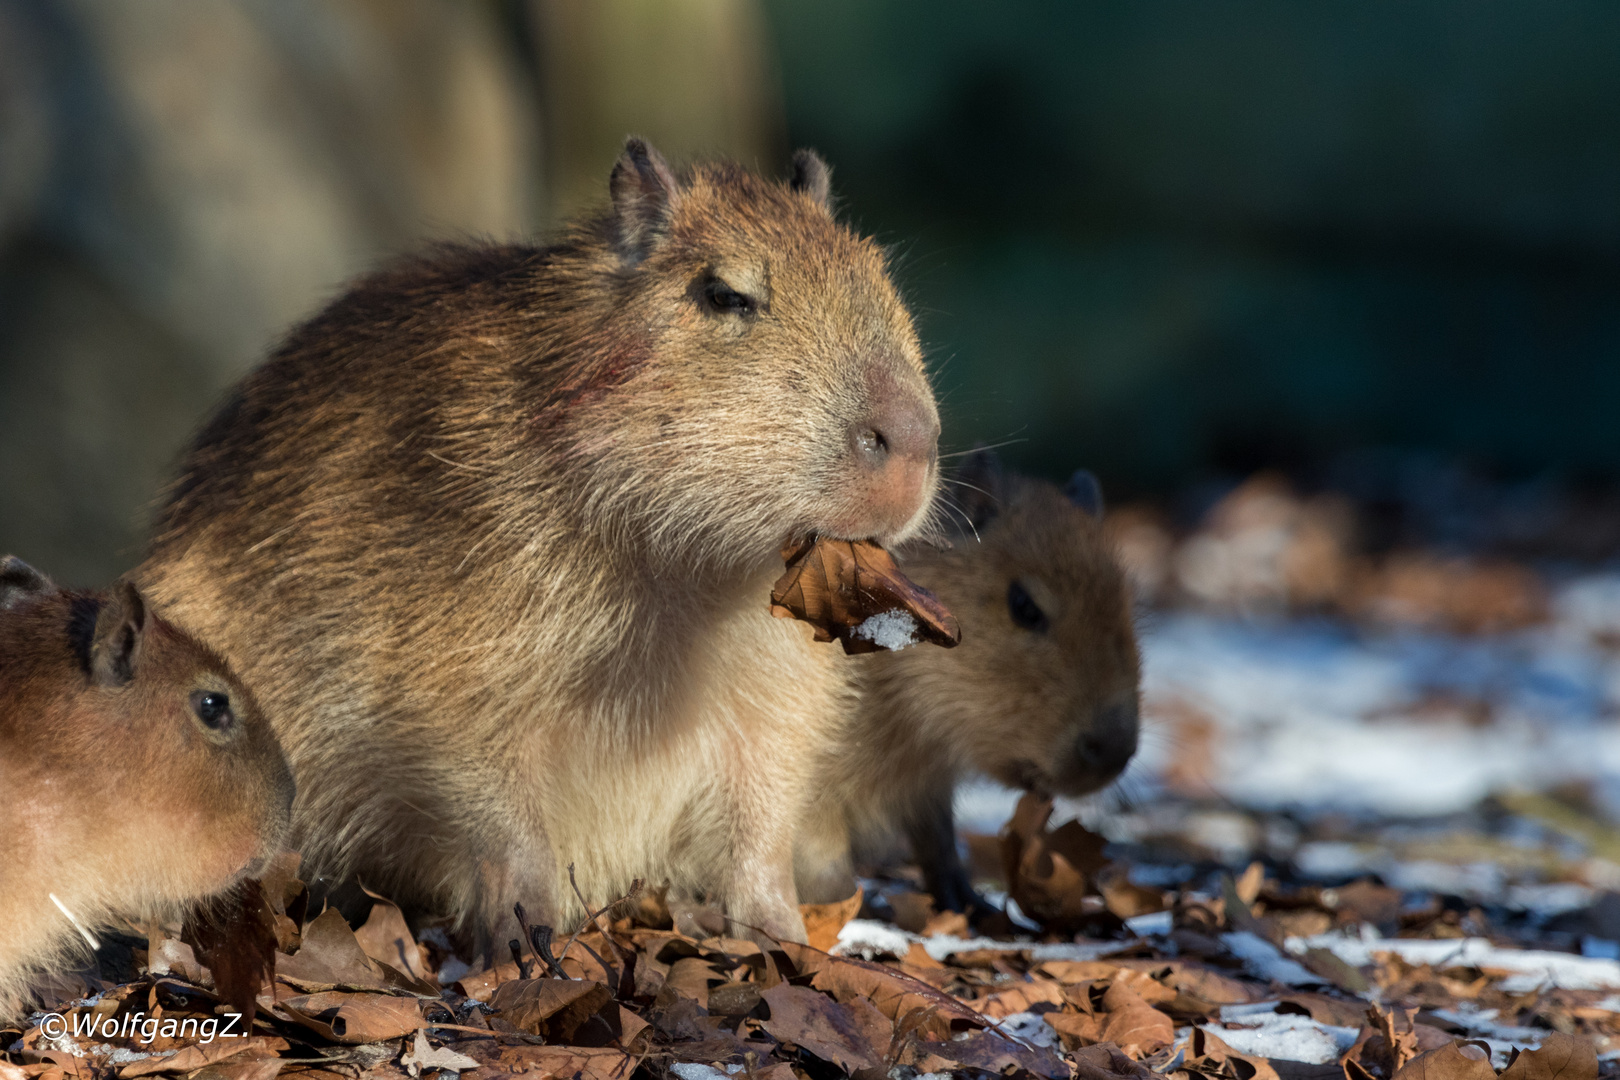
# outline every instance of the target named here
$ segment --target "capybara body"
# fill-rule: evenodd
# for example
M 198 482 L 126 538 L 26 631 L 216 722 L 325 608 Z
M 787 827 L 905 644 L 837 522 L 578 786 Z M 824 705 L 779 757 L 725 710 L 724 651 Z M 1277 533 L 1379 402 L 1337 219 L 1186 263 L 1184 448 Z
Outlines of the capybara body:
M 904 551 L 907 576 L 936 593 L 961 622 L 963 643 L 951 650 L 916 648 L 856 658 L 859 712 L 823 765 L 824 781 L 803 833 L 798 860 L 799 888 L 806 902 L 831 902 L 852 892 L 852 854 L 878 853 L 895 838 L 907 839 L 941 908 L 966 911 L 975 897 L 957 852 L 952 811 L 954 786 L 965 775 L 978 772 L 1009 786 L 1056 795 L 1080 795 L 1101 789 L 1122 771 L 1137 745 L 1140 665 L 1127 581 L 1101 531 L 1101 496 L 1090 474 L 1078 472 L 1067 488 L 1004 471 L 992 454 L 981 452 L 962 470 L 956 490 L 968 523 L 946 551 L 915 542 Z
M 537 922 L 578 916 L 567 867 L 593 905 L 641 879 L 710 895 L 745 929 L 800 938 L 791 849 L 819 747 L 849 708 L 843 657 L 767 611 L 784 541 L 812 534 L 899 542 L 924 526 L 937 477 L 937 414 L 909 316 L 887 276 L 882 252 L 829 214 L 824 164 L 801 151 L 791 183 L 770 183 L 730 164 L 699 165 L 679 181 L 653 150 L 631 139 L 611 178 L 612 211 L 548 246 L 445 247 L 359 281 L 243 382 L 189 450 L 140 578 L 159 599 L 219 641 L 272 714 L 300 781 L 294 841 L 317 874 L 351 875 L 416 910 L 454 914 L 487 945 L 511 937 L 511 904 L 521 900 Z
M 82 938 L 63 909 L 89 931 L 115 918 L 140 919 L 172 913 L 182 904 L 222 891 L 277 851 L 290 821 L 295 786 L 280 746 L 251 696 L 217 653 L 154 613 L 128 582 L 104 594 L 63 591 L 18 559 L 0 561 L 0 806 L 0 1017 L 17 1007 L 29 977 L 72 955 Z

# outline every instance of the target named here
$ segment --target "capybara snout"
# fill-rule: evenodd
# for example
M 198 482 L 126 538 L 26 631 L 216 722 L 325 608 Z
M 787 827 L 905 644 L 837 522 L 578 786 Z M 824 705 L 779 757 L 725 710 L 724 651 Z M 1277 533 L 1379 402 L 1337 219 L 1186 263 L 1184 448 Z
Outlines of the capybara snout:
M 874 537 L 886 542 L 907 534 L 932 495 L 936 478 L 940 422 L 933 398 L 922 378 L 895 363 L 870 364 L 864 378 L 866 410 L 848 424 L 849 467 L 848 486 L 864 505 L 866 521 L 855 519 L 838 523 L 845 538 Z
M 1133 694 L 1130 699 L 1112 702 L 1087 711 L 1080 719 L 1074 722 L 1070 744 L 1053 755 L 1056 765 L 1048 784 L 1050 794 L 1080 796 L 1097 791 L 1111 783 L 1122 773 L 1137 749 L 1139 732 L 1139 711 L 1138 704 Z

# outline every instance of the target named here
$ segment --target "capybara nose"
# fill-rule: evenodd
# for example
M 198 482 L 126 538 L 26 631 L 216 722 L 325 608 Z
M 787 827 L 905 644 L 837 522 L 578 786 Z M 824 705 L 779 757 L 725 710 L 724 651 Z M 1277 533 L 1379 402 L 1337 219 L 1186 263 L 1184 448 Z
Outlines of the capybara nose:
M 1082 733 L 1078 741 L 1077 756 L 1082 768 L 1096 777 L 1100 785 L 1110 781 L 1122 772 L 1137 749 L 1139 730 L 1138 708 L 1135 701 L 1110 705 L 1099 710 L 1088 730 Z
M 882 533 L 898 531 L 916 515 L 927 495 L 938 452 L 939 419 L 931 397 L 919 380 L 899 378 L 881 369 L 868 378 L 868 412 L 848 426 L 849 450 L 866 488 L 868 506 Z

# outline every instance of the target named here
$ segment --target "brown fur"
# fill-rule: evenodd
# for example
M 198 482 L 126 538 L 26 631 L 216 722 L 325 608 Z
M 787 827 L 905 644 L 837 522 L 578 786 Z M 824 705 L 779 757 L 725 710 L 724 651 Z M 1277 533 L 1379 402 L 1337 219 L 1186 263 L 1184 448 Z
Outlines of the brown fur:
M 546 923 L 576 916 L 566 866 L 595 903 L 641 877 L 710 893 L 741 923 L 800 937 L 790 853 L 815 754 L 847 709 L 841 655 L 766 611 L 784 540 L 811 533 L 899 541 L 920 529 L 936 480 L 937 417 L 909 316 L 888 279 L 880 249 L 835 222 L 826 208 L 824 165 L 802 154 L 793 184 L 768 183 L 730 164 L 699 165 L 679 184 L 656 154 L 632 140 L 612 177 L 613 213 L 570 232 L 556 247 L 447 247 L 361 280 L 246 379 L 189 452 L 140 580 L 222 644 L 270 708 L 301 784 L 294 839 L 317 872 L 358 877 L 415 909 L 455 913 L 488 944 L 506 939 L 514 899 Z M 716 279 L 757 302 L 750 314 L 716 308 Z
M 851 893 L 852 852 L 874 851 L 898 832 L 909 838 L 932 892 L 944 907 L 960 910 L 974 899 L 956 852 L 950 799 L 963 774 L 980 772 L 1007 785 L 1075 796 L 1095 791 L 1115 778 L 1137 746 L 1139 661 L 1127 583 L 1096 518 L 1053 484 L 1003 473 L 988 456 L 966 470 L 960 490 L 977 531 L 958 536 L 949 551 L 913 544 L 904 559 L 908 576 L 937 593 L 962 623 L 962 643 L 952 651 L 919 647 L 858 658 L 858 717 L 823 768 L 827 779 L 801 840 L 797 866 L 801 896 L 808 902 L 829 902 Z M 1019 582 L 1048 622 L 1038 630 L 1018 625 L 1008 605 L 1011 583 Z
M 290 819 L 294 783 L 280 748 L 253 699 L 218 654 L 145 608 L 139 594 L 127 584 L 103 594 L 60 591 L 16 559 L 0 560 L 0 792 L 0 1015 L 16 1007 L 29 976 L 72 957 L 82 939 L 49 897 L 52 893 L 90 930 L 119 917 L 143 919 L 222 890 L 278 849 Z M 201 722 L 191 701 L 194 690 L 228 695 L 236 722 L 216 731 Z

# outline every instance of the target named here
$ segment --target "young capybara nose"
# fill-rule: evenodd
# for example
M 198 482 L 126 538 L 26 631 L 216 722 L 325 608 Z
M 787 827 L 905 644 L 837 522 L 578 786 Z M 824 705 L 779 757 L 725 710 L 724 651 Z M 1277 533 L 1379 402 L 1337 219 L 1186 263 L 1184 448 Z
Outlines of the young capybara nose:
M 1101 708 L 1077 739 L 1073 759 L 1075 766 L 1062 777 L 1063 794 L 1080 795 L 1102 788 L 1119 776 L 1137 749 L 1139 730 L 1138 704 L 1133 702 L 1119 703 Z
M 864 501 L 873 522 L 869 534 L 882 538 L 900 531 L 913 519 L 931 494 L 940 424 L 932 397 L 917 379 L 904 379 L 880 368 L 868 377 L 869 412 L 851 423 L 848 430 L 849 447 L 866 497 Z

